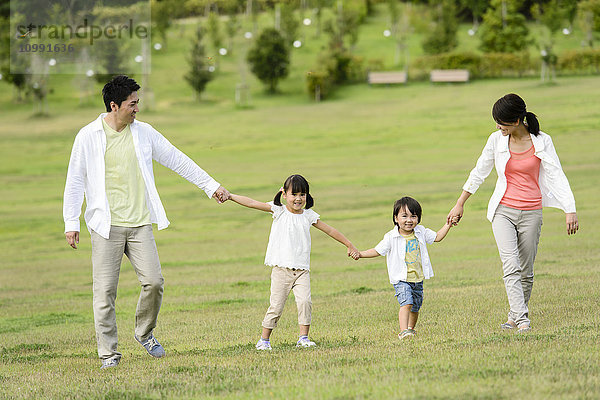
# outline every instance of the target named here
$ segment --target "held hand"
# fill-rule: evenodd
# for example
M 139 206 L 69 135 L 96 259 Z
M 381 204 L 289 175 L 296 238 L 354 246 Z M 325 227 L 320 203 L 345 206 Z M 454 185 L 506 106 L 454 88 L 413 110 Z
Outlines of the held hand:
M 358 260 L 359 258 L 360 253 L 357 248 L 352 245 L 348 247 L 348 256 L 353 258 L 354 260 Z
M 567 235 L 575 234 L 579 228 L 578 221 L 576 213 L 567 213 L 566 216 Z
M 212 197 L 220 204 L 230 199 L 230 192 L 222 186 L 220 186 L 214 193 Z
M 451 210 L 448 215 L 447 218 L 447 223 L 451 225 L 455 226 L 459 223 L 464 211 L 463 206 L 456 204 Z
M 77 231 L 70 231 L 65 233 L 65 235 L 67 242 L 73 249 L 77 249 L 77 245 L 79 242 L 79 232 Z

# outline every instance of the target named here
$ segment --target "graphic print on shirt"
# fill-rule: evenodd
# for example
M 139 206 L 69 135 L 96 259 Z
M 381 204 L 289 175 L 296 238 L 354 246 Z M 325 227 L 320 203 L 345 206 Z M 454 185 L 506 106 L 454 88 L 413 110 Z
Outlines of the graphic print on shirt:
M 407 268 L 407 282 L 418 282 L 423 280 L 424 278 L 422 267 L 420 252 L 418 240 L 414 234 L 414 233 L 409 236 L 404 239 L 406 239 L 406 243 L 405 260 Z

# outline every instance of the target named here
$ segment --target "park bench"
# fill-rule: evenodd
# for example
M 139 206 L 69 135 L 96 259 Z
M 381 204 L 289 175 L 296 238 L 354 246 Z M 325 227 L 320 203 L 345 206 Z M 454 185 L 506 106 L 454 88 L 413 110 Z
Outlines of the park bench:
M 368 72 L 368 84 L 389 84 L 406 83 L 407 75 L 405 71 L 390 71 L 386 72 Z
M 439 69 L 437 70 L 432 70 L 430 74 L 430 82 L 468 82 L 469 78 L 469 71 L 465 69 Z

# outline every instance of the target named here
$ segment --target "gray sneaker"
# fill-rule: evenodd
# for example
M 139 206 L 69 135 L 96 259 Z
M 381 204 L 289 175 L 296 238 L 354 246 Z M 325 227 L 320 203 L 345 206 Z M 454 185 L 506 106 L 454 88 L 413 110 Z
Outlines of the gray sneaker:
M 119 364 L 120 358 L 116 358 L 115 357 L 111 358 L 102 360 L 102 365 L 100 368 L 100 369 L 104 369 L 116 367 Z
M 152 334 L 146 341 L 142 342 L 138 337 L 134 335 L 135 339 L 145 348 L 150 355 L 156 358 L 161 358 L 165 356 L 165 351 L 163 347 L 156 339 Z

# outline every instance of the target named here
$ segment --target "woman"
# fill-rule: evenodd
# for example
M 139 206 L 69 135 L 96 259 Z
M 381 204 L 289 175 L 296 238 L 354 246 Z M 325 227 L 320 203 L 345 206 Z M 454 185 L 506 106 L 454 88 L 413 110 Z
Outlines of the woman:
M 479 187 L 495 166 L 498 176 L 495 190 L 489 202 L 487 216 L 492 223 L 492 228 L 503 266 L 503 276 L 510 308 L 507 321 L 500 326 L 505 329 L 517 328 L 520 333 L 531 329 L 528 313 L 528 304 L 533 284 L 533 266 L 541 231 L 543 206 L 561 208 L 566 214 L 567 234 L 575 234 L 579 228 L 574 197 L 557 155 L 550 136 L 539 130 L 539 123 L 535 114 L 527 111 L 524 100 L 516 94 L 507 94 L 494 104 L 492 114 L 498 130 L 490 135 L 481 155 L 465 184 L 461 195 L 447 217 L 447 222 L 457 224 L 462 216 L 465 202 Z

